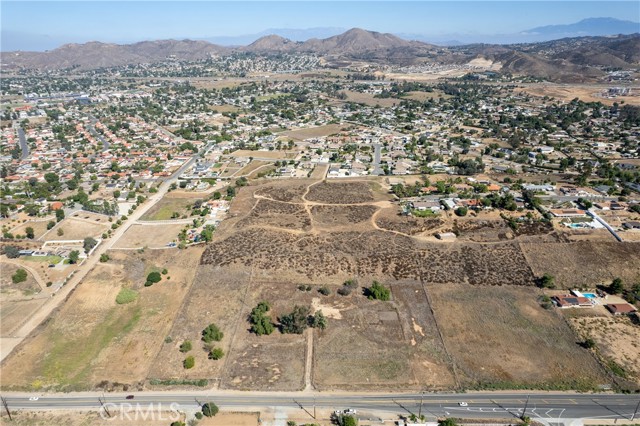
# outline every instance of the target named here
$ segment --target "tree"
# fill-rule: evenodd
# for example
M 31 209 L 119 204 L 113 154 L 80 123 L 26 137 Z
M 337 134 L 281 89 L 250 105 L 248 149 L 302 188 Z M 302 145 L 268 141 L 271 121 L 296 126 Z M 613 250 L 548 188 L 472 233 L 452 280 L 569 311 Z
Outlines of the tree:
M 618 277 L 612 281 L 612 282 L 609 287 L 609 292 L 612 294 L 618 294 L 622 292 L 624 288 L 622 280 Z
M 438 425 L 441 426 L 458 426 L 458 425 L 455 419 L 451 418 L 446 418 L 446 419 L 438 421 Z
M 186 369 L 190 369 L 194 367 L 195 365 L 195 360 L 193 356 L 188 356 L 183 362 L 183 367 Z
M 322 330 L 324 330 L 327 326 L 327 320 L 322 311 L 319 310 L 315 312 L 315 313 L 309 320 L 309 325 L 314 328 L 318 328 Z
M 48 230 L 52 229 L 55 225 L 55 222 L 53 221 L 49 221 L 47 224 L 47 230 Z
M 69 256 L 69 260 L 71 264 L 74 264 L 78 262 L 80 253 L 78 250 L 74 250 L 70 252 Z
M 212 323 L 208 326 L 202 331 L 202 340 L 207 343 L 214 341 L 221 341 L 224 335 L 215 324 Z
M 8 258 L 13 259 L 18 258 L 20 255 L 20 250 L 18 247 L 7 245 L 8 246 L 4 246 L 4 252 Z
M 265 314 L 271 309 L 267 301 L 261 301 L 256 307 L 252 309 L 251 313 L 249 316 L 249 320 L 251 324 L 250 331 L 258 335 L 269 335 L 273 332 L 275 328 L 271 320 L 271 317 Z
M 33 239 L 35 235 L 34 233 L 34 229 L 31 227 L 27 227 L 25 230 L 26 237 L 29 239 Z
M 102 253 L 99 260 L 101 263 L 106 263 L 110 258 L 107 253 Z
M 85 251 L 87 254 L 97 245 L 97 241 L 93 238 L 91 237 L 87 237 L 84 239 L 83 246 L 83 247 Z
M 463 206 L 458 208 L 453 212 L 456 214 L 456 215 L 461 217 L 466 216 L 468 212 L 468 208 Z
M 217 360 L 221 359 L 224 355 L 224 352 L 222 348 L 216 347 L 217 348 L 213 348 L 209 353 L 208 358 L 212 360 Z
M 341 417 L 340 422 L 339 422 L 341 426 L 357 426 L 358 423 L 357 418 L 351 415 L 344 415 L 342 416 Z
M 180 346 L 179 348 L 180 352 L 185 353 L 190 351 L 191 349 L 192 351 L 192 345 L 191 341 L 187 340 L 185 340 Z
M 64 230 L 62 228 L 58 228 L 57 231 L 57 235 L 60 236 L 64 235 Z
M 117 199 L 121 196 L 121 191 L 119 190 L 115 190 L 113 193 L 114 198 Z
M 215 403 L 211 402 L 208 402 L 202 405 L 202 412 L 205 416 L 210 417 L 212 417 L 216 415 L 219 411 L 219 409 Z
M 596 342 L 591 338 L 590 337 L 586 339 L 585 339 L 582 345 L 584 348 L 591 349 L 595 347 L 596 346 Z
M 547 288 L 551 289 L 555 288 L 554 278 L 551 274 L 545 273 L 538 281 L 538 283 L 539 287 L 543 288 Z
M 56 221 L 58 222 L 62 221 L 65 217 L 65 214 L 63 209 L 59 209 L 55 211 Z
M 289 334 L 302 334 L 308 325 L 308 318 L 310 310 L 309 307 L 296 305 L 291 313 L 284 315 L 279 318 L 282 333 Z
M 371 300 L 377 300 L 386 301 L 390 300 L 390 289 L 386 287 L 377 281 L 373 281 L 372 285 L 367 291 L 367 297 Z
M 18 269 L 12 277 L 12 282 L 15 284 L 26 281 L 27 279 L 27 272 L 23 269 Z
M 160 273 L 156 271 L 152 271 L 154 272 L 149 273 L 146 280 L 145 285 L 147 287 L 152 285 L 155 283 L 160 282 L 162 278 Z

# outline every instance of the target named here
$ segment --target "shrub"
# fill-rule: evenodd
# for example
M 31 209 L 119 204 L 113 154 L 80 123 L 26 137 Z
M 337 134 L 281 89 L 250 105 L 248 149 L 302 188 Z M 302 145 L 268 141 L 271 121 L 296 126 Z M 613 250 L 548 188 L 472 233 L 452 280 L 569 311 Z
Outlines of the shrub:
M 83 242 L 83 247 L 85 251 L 87 254 L 97 245 L 97 241 L 94 238 L 90 237 L 86 237 Z
M 545 273 L 538 281 L 538 286 L 542 288 L 547 288 L 551 289 L 555 288 L 555 285 L 554 278 L 552 275 Z
M 105 253 L 102 253 L 100 257 L 100 262 L 104 263 L 108 261 L 109 261 L 110 257 Z
M 203 414 L 200 412 L 196 412 L 195 415 L 196 419 L 200 420 L 201 419 L 203 418 Z
M 192 345 L 191 341 L 187 340 L 185 340 L 180 346 L 179 348 L 180 352 L 185 353 L 191 350 L 192 350 Z
M 188 356 L 183 362 L 183 367 L 186 369 L 190 369 L 194 367 L 195 365 L 195 360 L 193 356 Z
M 52 229 L 55 225 L 55 222 L 53 221 L 49 221 L 47 224 L 47 230 L 48 230 Z
M 609 292 L 612 294 L 618 294 L 622 292 L 624 288 L 622 280 L 619 278 L 615 278 L 612 282 L 609 287 Z
M 134 290 L 127 288 L 122 288 L 116 297 L 116 303 L 119 304 L 125 304 L 133 302 L 137 297 L 138 293 Z
M 328 296 L 330 294 L 330 290 L 327 286 L 323 286 L 319 288 L 318 292 L 323 295 L 326 296 Z
M 27 272 L 23 269 L 18 269 L 12 277 L 12 282 L 15 284 L 26 281 L 27 279 Z
M 458 207 L 454 212 L 456 215 L 461 217 L 466 216 L 468 212 L 468 208 L 466 207 Z
M 377 300 L 386 301 L 390 300 L 390 289 L 386 287 L 377 281 L 373 281 L 372 285 L 367 291 L 367 297 L 371 300 Z
M 31 227 L 27 227 L 25 230 L 26 238 L 31 239 L 33 239 L 35 235 L 34 233 L 34 229 Z
M 281 329 L 282 333 L 289 334 L 302 334 L 308 325 L 308 317 L 310 309 L 308 307 L 300 306 L 296 305 L 291 313 L 284 315 L 279 318 L 281 325 Z
M 207 343 L 214 341 L 219 341 L 223 338 L 223 334 L 216 325 L 212 323 L 208 326 L 202 331 L 202 340 Z
M 205 416 L 209 417 L 213 417 L 214 416 L 219 412 L 219 408 L 212 402 L 208 402 L 202 405 L 202 412 Z
M 220 348 L 216 347 L 209 352 L 208 358 L 213 360 L 217 360 L 221 359 L 224 355 L 224 351 Z
M 79 252 L 78 250 L 74 250 L 70 252 L 69 256 L 69 260 L 71 264 L 74 264 L 78 262 L 80 253 Z
M 161 276 L 159 272 L 154 271 L 148 274 L 145 284 L 146 287 L 153 285 L 153 284 L 161 281 Z
M 596 346 L 596 342 L 591 338 L 586 338 L 582 344 L 582 345 L 584 348 L 591 349 L 595 347 Z
M 327 320 L 323 313 L 319 309 L 313 316 L 309 318 L 309 324 L 311 327 L 318 328 L 324 330 L 327 326 Z
M 166 268 L 162 270 L 162 275 L 166 275 L 168 274 L 168 270 Z
M 8 246 L 4 246 L 4 252 L 8 258 L 12 259 L 17 258 L 20 256 L 19 251 L 20 253 L 20 249 L 18 247 L 7 245 Z

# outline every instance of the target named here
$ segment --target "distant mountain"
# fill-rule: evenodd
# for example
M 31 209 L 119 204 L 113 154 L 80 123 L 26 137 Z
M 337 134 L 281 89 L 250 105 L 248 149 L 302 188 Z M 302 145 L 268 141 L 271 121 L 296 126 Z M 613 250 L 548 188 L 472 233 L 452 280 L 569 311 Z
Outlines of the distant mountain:
M 269 29 L 253 34 L 249 34 L 237 36 L 225 36 L 209 37 L 206 40 L 222 46 L 245 46 L 250 44 L 265 36 L 276 35 L 294 41 L 305 41 L 312 38 L 326 38 L 343 33 L 345 30 L 344 28 L 330 27 L 316 27 L 318 28 L 300 29 Z
M 202 59 L 227 52 L 226 48 L 205 41 L 183 40 L 162 40 L 158 41 L 147 41 L 124 45 L 108 43 L 92 42 L 81 44 L 67 44 L 53 50 L 44 52 L 7 52 L 0 53 L 0 57 L 3 65 L 8 66 L 43 69 L 61 69 L 75 67 L 81 69 L 91 69 L 139 63 L 154 63 L 169 59 L 190 60 Z
M 589 18 L 572 24 L 543 26 L 524 31 L 520 34 L 547 37 L 555 39 L 570 37 L 591 36 L 601 36 L 623 34 L 631 34 L 640 32 L 640 23 L 610 18 Z
M 322 39 L 313 38 L 303 42 L 291 40 L 278 35 L 265 36 L 246 46 L 230 49 L 204 41 L 182 40 L 149 41 L 125 45 L 92 42 L 83 44 L 68 44 L 48 52 L 8 52 L 0 54 L 3 70 L 7 71 L 17 68 L 53 69 L 78 68 L 82 70 L 131 64 L 162 62 L 168 60 L 195 60 L 238 52 L 246 52 L 264 55 L 287 52 L 294 54 L 314 54 L 324 58 L 326 66 L 344 67 L 355 61 L 397 65 L 489 63 L 493 69 L 501 69 L 510 73 L 531 75 L 554 81 L 570 82 L 595 80 L 604 74 L 603 67 L 636 68 L 640 67 L 640 34 L 596 37 L 578 37 L 542 42 L 504 45 L 492 44 L 475 44 L 458 46 L 440 47 L 417 41 L 407 41 L 395 35 L 354 28 L 341 34 Z

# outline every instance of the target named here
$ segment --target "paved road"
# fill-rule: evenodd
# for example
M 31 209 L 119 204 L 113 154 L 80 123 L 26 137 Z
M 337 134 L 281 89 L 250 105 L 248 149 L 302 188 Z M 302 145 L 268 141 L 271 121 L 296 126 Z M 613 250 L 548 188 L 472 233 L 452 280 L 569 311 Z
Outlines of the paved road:
M 20 127 L 18 127 L 17 130 L 20 145 L 22 150 L 22 154 L 21 159 L 22 160 L 26 159 L 29 155 L 29 150 L 24 130 Z
M 381 157 L 381 151 L 382 147 L 379 143 L 375 143 L 377 144 L 374 144 L 374 159 L 372 175 L 384 175 L 384 172 L 380 165 Z
M 99 120 L 95 117 L 93 115 L 89 115 L 90 123 L 87 125 L 88 129 L 93 136 L 101 141 L 103 145 L 103 149 L 101 150 L 105 151 L 109 149 L 110 145 L 108 141 L 95 129 L 95 125 Z
M 0 338 L 0 362 L 6 358 L 13 350 L 20 343 L 62 303 L 73 290 L 92 269 L 99 261 L 100 256 L 115 245 L 115 244 L 133 224 L 134 224 L 154 205 L 164 196 L 173 182 L 189 167 L 195 162 L 197 156 L 194 156 L 160 186 L 157 193 L 151 195 L 147 201 L 142 206 L 138 207 L 118 229 L 114 233 L 111 238 L 106 240 L 96 248 L 94 252 L 77 270 L 71 279 L 56 293 L 30 318 L 17 330 L 13 334 L 10 338 Z
M 468 393 L 464 394 L 424 394 L 421 412 L 430 418 L 451 416 L 469 418 L 516 418 L 522 415 L 526 406 L 526 416 L 549 423 L 558 423 L 568 419 L 630 419 L 640 400 L 640 395 L 606 394 L 569 394 L 543 393 L 532 395 L 527 402 L 527 395 L 520 393 Z M 363 415 L 382 412 L 402 415 L 419 414 L 421 394 L 360 394 L 292 392 L 288 393 L 202 391 L 198 392 L 137 392 L 133 400 L 125 400 L 126 394 L 106 394 L 103 400 L 110 408 L 115 408 L 118 404 L 161 405 L 179 404 L 182 409 L 196 408 L 202 401 L 213 401 L 223 409 L 272 408 L 296 409 L 302 407 L 313 413 L 313 407 L 321 409 L 336 409 L 355 408 Z M 30 394 L 8 393 L 4 394 L 11 409 L 30 409 L 37 410 L 60 409 L 96 409 L 100 407 L 98 399 L 102 393 L 59 394 L 42 396 L 36 401 L 29 401 Z M 459 402 L 466 402 L 467 406 L 460 406 Z M 635 413 L 636 418 L 640 413 Z

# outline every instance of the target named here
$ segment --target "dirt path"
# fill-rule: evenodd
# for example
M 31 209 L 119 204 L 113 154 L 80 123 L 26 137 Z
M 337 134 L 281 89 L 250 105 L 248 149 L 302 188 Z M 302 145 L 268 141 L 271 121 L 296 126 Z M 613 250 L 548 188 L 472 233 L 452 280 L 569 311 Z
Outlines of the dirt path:
M 313 329 L 308 327 L 307 332 L 307 344 L 306 351 L 305 374 L 305 385 L 304 390 L 309 391 L 313 390 L 312 381 L 313 355 Z
M 30 267 L 17 262 L 7 258 L 2 260 L 3 263 L 7 263 L 15 265 L 21 268 L 26 270 L 32 274 L 37 283 L 40 287 L 41 291 L 44 291 L 46 287 L 46 283 L 42 279 L 38 273 L 37 271 Z

